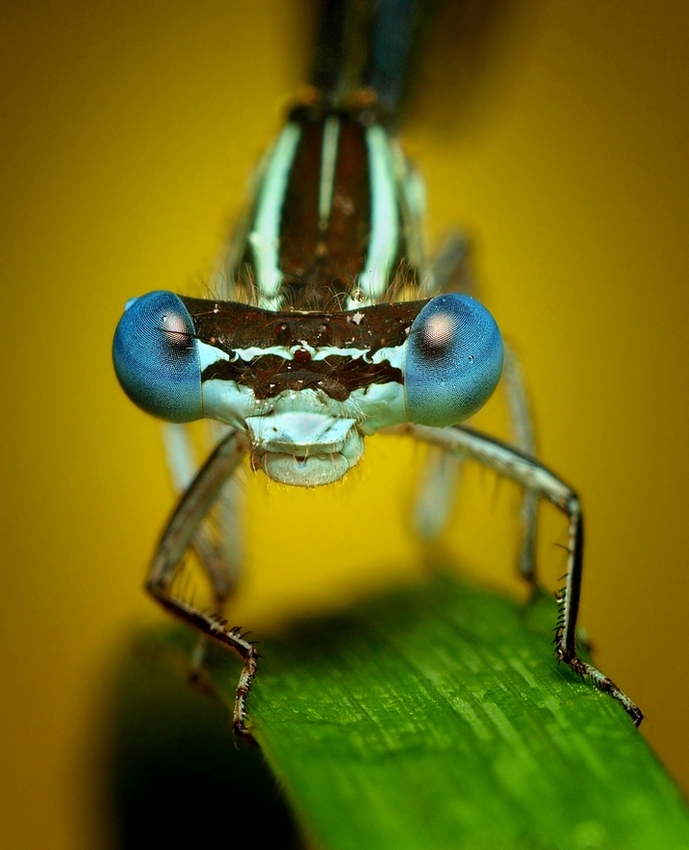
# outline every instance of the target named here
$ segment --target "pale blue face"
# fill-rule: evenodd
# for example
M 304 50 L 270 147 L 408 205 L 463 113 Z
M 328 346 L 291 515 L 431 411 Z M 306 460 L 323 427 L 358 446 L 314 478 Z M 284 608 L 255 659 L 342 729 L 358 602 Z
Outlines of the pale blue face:
M 501 375 L 503 356 L 501 335 L 491 314 L 473 298 L 457 294 L 440 295 L 423 304 L 400 344 L 370 349 L 307 345 L 226 350 L 198 338 L 194 321 L 182 300 L 172 293 L 158 291 L 130 301 L 114 335 L 113 356 L 117 377 L 128 396 L 145 411 L 168 421 L 186 422 L 209 417 L 245 431 L 252 445 L 252 464 L 274 479 L 294 485 L 315 486 L 337 480 L 357 463 L 363 452 L 363 437 L 387 426 L 408 422 L 440 427 L 456 424 L 475 413 L 490 397 Z M 283 363 L 286 369 L 299 366 L 306 374 L 336 357 L 345 358 L 354 367 L 369 365 L 379 367 L 383 378 L 360 387 L 351 386 L 346 398 L 334 398 L 312 381 L 305 389 L 276 387 L 275 396 L 256 395 L 251 371 L 268 355 Z M 233 368 L 232 379 L 222 375 L 218 367 L 227 364 Z

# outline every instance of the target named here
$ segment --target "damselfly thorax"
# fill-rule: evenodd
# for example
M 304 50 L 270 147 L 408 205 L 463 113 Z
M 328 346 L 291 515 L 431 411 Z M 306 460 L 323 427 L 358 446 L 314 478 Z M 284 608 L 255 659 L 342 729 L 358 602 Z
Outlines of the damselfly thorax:
M 335 111 L 315 98 L 292 109 L 282 132 L 264 158 L 257 175 L 254 200 L 243 226 L 239 229 L 228 258 L 227 297 L 272 310 L 344 311 L 381 303 L 422 298 L 435 293 L 423 252 L 421 225 L 424 213 L 424 193 L 421 179 L 404 154 L 397 139 L 383 126 L 372 92 L 361 92 Z

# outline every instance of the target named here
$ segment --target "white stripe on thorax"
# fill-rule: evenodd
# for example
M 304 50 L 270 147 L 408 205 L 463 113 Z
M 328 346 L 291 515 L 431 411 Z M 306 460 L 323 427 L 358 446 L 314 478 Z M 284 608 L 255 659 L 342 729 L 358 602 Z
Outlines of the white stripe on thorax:
M 282 212 L 289 175 L 301 133 L 299 125 L 295 123 L 288 123 L 277 140 L 261 183 L 253 229 L 249 237 L 254 256 L 256 269 L 256 288 L 258 296 L 259 306 L 273 306 L 274 300 L 281 286 L 282 276 L 279 264 L 279 240 Z
M 319 192 L 319 228 L 322 232 L 326 230 L 330 217 L 334 187 L 335 170 L 337 159 L 340 124 L 340 119 L 336 117 L 330 117 L 325 120 L 322 144 L 321 169 Z
M 398 252 L 399 228 L 397 187 L 388 134 L 382 127 L 376 125 L 369 128 L 366 133 L 369 158 L 371 202 L 371 223 L 369 249 L 365 261 L 365 267 L 358 279 L 358 286 L 367 299 L 359 304 L 376 303 L 385 292 L 392 264 Z

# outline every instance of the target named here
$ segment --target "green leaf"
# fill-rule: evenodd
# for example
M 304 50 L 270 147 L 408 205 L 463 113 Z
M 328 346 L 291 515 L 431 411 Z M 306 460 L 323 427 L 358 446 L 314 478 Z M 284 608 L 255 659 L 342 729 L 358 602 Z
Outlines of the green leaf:
M 329 850 L 441 850 L 445 848 L 527 848 L 534 850 L 689 848 L 689 815 L 679 792 L 619 705 L 557 664 L 552 653 L 552 632 L 556 615 L 554 602 L 543 597 L 528 606 L 442 575 L 427 583 L 369 599 L 341 615 L 300 623 L 290 634 L 261 641 L 262 658 L 249 705 L 254 734 L 306 833 L 317 846 Z M 209 652 L 210 679 L 231 711 L 239 666 L 225 652 Z

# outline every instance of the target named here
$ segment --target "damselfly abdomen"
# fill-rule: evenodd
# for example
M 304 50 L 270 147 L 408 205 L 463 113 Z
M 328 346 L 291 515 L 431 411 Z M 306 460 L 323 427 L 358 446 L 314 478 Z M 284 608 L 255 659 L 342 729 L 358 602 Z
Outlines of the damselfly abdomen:
M 582 568 L 583 527 L 580 503 L 574 491 L 528 454 L 458 424 L 476 412 L 492 394 L 503 368 L 503 345 L 497 325 L 486 309 L 469 295 L 442 291 L 447 263 L 426 263 L 422 238 L 423 188 L 419 177 L 403 153 L 394 132 L 401 80 L 417 9 L 411 0 L 377 2 L 358 34 L 345 3 L 325 3 L 310 94 L 291 109 L 284 128 L 260 165 L 248 211 L 232 244 L 225 269 L 213 287 L 218 300 L 189 298 L 160 290 L 130 301 L 117 329 L 112 350 L 118 378 L 132 400 L 149 413 L 178 424 L 206 418 L 221 422 L 228 429 L 181 499 L 163 535 L 151 569 L 147 588 L 166 609 L 239 653 L 244 661 L 234 713 L 235 731 L 248 735 L 246 701 L 256 669 L 257 651 L 238 630 L 228 629 L 219 613 L 232 585 L 222 555 L 205 536 L 202 523 L 246 453 L 253 468 L 285 484 L 312 487 L 337 481 L 359 462 L 366 437 L 378 432 L 402 433 L 441 448 L 448 456 L 471 457 L 524 485 L 531 501 L 542 496 L 566 513 L 571 524 L 566 587 L 559 595 L 560 615 L 556 632 L 556 656 L 619 701 L 637 724 L 642 713 L 609 679 L 577 656 L 576 631 Z M 218 615 L 206 613 L 171 592 L 177 568 L 189 545 L 197 550 L 214 587 Z

